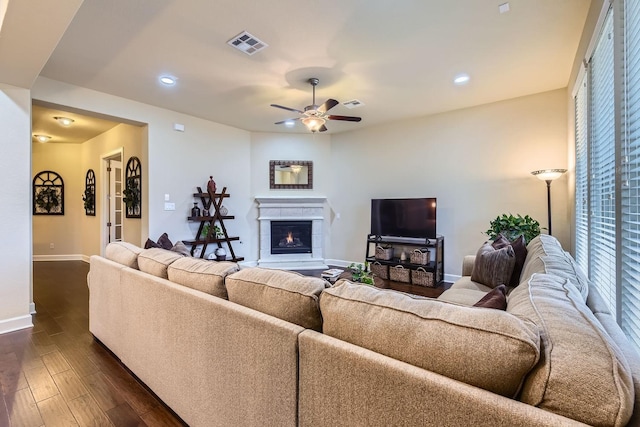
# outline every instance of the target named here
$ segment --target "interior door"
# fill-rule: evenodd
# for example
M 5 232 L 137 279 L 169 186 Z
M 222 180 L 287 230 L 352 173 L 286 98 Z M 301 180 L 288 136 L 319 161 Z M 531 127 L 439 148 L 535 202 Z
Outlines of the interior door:
M 122 190 L 122 162 L 115 160 L 109 160 L 108 172 L 109 180 L 109 192 L 107 196 L 109 209 L 107 224 L 109 238 L 107 242 L 122 241 L 123 239 L 123 213 Z

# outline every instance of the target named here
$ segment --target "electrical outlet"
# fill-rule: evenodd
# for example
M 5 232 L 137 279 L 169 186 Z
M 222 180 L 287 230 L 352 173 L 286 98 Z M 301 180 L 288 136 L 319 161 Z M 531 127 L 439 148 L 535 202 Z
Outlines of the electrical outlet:
M 54 249 L 55 247 L 54 243 L 50 243 L 50 246 L 49 244 L 50 249 Z

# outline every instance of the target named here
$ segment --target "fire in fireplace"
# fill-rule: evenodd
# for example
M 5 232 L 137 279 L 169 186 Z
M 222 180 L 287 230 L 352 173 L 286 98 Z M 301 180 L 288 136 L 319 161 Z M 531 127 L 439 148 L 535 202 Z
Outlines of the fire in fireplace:
M 271 254 L 289 254 L 312 253 L 312 221 L 271 221 Z

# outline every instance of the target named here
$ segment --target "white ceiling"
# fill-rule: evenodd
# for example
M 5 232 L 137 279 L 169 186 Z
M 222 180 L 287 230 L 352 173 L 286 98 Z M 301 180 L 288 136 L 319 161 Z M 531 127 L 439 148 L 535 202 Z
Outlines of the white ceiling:
M 331 97 L 341 102 L 357 99 L 366 104 L 353 110 L 338 104 L 331 114 L 363 116 L 362 123 L 328 122 L 329 132 L 335 133 L 393 121 L 432 114 L 566 87 L 590 2 L 586 0 L 511 0 L 509 13 L 499 14 L 498 6 L 504 0 L 325 0 L 280 0 L 269 2 L 238 0 L 85 0 L 40 74 L 46 77 L 252 131 L 277 132 L 305 132 L 300 122 L 292 130 L 272 123 L 297 115 L 270 106 L 271 102 L 299 109 L 311 103 L 310 77 L 319 77 L 318 104 Z M 251 57 L 230 47 L 226 42 L 244 29 L 270 45 Z M 175 87 L 162 87 L 157 80 L 162 73 L 179 77 Z M 460 72 L 468 73 L 472 79 L 466 86 L 455 86 L 451 81 Z

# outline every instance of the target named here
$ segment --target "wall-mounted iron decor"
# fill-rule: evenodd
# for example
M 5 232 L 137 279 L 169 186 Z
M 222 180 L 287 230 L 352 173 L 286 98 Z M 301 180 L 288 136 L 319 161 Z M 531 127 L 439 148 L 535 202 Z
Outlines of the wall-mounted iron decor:
M 95 205 L 96 183 L 95 172 L 91 169 L 89 169 L 86 174 L 85 181 L 85 188 L 83 197 L 85 213 L 88 216 L 95 216 Z
M 141 218 L 141 199 L 142 177 L 140 160 L 135 156 L 130 158 L 127 162 L 125 173 L 125 189 L 123 192 L 124 196 L 123 201 L 126 207 L 126 218 Z
M 58 173 L 51 171 L 44 171 L 37 173 L 33 180 L 33 215 L 64 215 L 64 185 L 62 177 Z

